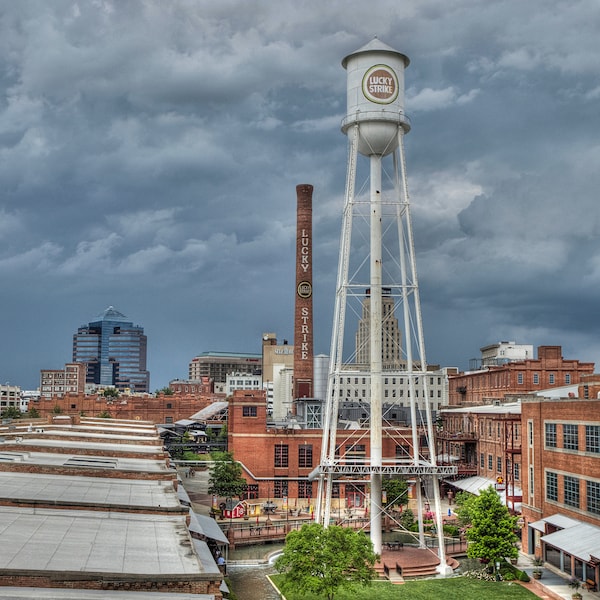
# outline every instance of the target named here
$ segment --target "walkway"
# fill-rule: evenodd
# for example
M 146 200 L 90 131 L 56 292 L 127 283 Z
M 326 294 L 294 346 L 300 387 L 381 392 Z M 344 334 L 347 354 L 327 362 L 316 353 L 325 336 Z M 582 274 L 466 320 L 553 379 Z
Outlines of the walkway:
M 521 554 L 518 561 L 518 567 L 526 572 L 532 580 L 524 586 L 539 597 L 548 600 L 570 600 L 575 590 L 568 586 L 569 577 L 559 572 L 551 566 L 543 567 L 543 571 L 542 578 L 538 580 L 533 579 L 532 572 L 534 568 L 531 557 L 527 555 Z M 578 590 L 581 595 L 583 600 L 600 600 L 600 594 L 597 592 L 591 592 L 581 588 Z

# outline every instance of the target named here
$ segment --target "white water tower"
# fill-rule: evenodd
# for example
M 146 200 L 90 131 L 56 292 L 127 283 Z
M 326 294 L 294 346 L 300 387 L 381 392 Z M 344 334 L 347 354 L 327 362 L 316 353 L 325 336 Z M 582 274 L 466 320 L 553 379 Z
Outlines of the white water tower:
M 446 573 L 439 491 L 439 476 L 454 473 L 455 467 L 436 467 L 432 418 L 427 386 L 428 381 L 405 165 L 403 137 L 411 128 L 404 111 L 404 72 L 409 63 L 408 57 L 376 39 L 344 58 L 342 64 L 347 71 L 347 112 L 341 128 L 348 138 L 348 163 L 326 402 L 324 413 L 323 440 L 320 464 L 312 474 L 319 482 L 316 519 L 326 525 L 331 521 L 332 480 L 357 482 L 368 477 L 370 485 L 369 512 L 371 536 L 376 553 L 382 552 L 382 476 L 402 476 L 416 480 L 420 544 L 424 546 L 421 482 L 429 483 L 437 518 L 440 564 L 440 572 Z M 343 450 L 350 443 L 338 426 L 338 416 L 344 405 L 343 381 L 367 380 L 369 390 L 360 401 L 368 412 L 370 449 L 364 460 L 344 460 Z M 396 377 L 408 381 L 411 422 L 411 456 L 400 458 L 394 453 L 385 457 L 383 434 L 385 429 L 387 450 L 393 446 L 389 438 L 395 434 L 389 424 L 390 401 L 383 402 L 383 378 Z M 403 325 L 401 365 L 383 365 L 384 343 L 388 343 L 382 297 L 384 289 L 386 298 L 394 297 L 394 311 Z M 344 348 L 344 340 L 351 337 L 351 318 L 361 313 L 357 302 L 364 299 L 365 289 L 369 295 L 368 324 L 369 364 L 357 363 L 358 354 Z M 356 186 L 361 166 L 359 154 L 369 158 L 365 169 L 369 185 Z M 427 437 L 427 446 L 424 452 L 419 440 Z

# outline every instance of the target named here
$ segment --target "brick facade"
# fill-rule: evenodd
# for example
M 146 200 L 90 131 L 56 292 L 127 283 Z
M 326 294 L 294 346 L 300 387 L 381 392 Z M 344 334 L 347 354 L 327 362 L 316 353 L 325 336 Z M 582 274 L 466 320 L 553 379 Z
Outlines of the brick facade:
M 312 185 L 303 184 L 296 186 L 297 198 L 296 274 L 295 314 L 294 323 L 294 398 L 310 398 L 314 396 L 313 381 L 313 300 L 312 277 Z
M 91 417 L 96 417 L 107 412 L 112 418 L 149 421 L 156 424 L 171 423 L 187 418 L 213 403 L 225 399 L 225 394 L 187 394 L 177 393 L 170 395 L 160 394 L 156 396 L 120 396 L 116 398 L 106 397 L 100 394 L 89 395 L 81 394 L 71 394 L 61 397 L 44 398 L 31 402 L 30 408 L 34 408 L 43 416 L 51 415 L 59 411 L 63 414 L 70 414 L 79 413 Z
M 307 429 L 272 427 L 267 423 L 265 391 L 236 391 L 230 400 L 228 427 L 228 447 L 235 459 L 242 464 L 245 478 L 251 487 L 249 500 L 273 500 L 280 508 L 283 504 L 283 497 L 287 496 L 289 502 L 300 505 L 316 495 L 317 483 L 308 481 L 308 474 L 319 464 L 322 440 L 322 429 Z M 364 429 L 340 430 L 338 434 L 340 453 L 348 461 L 369 457 L 370 445 L 369 431 Z M 404 457 L 412 456 L 412 430 L 408 427 L 395 428 L 383 431 L 383 455 Z M 339 489 L 334 485 L 334 504 L 345 506 L 363 506 L 365 492 L 369 482 L 365 480 L 364 484 L 339 481 Z M 421 455 L 428 455 L 425 447 L 420 448 Z
M 577 360 L 563 360 L 560 346 L 539 346 L 538 351 L 538 358 L 513 362 L 500 366 L 491 366 L 483 370 L 459 374 L 449 377 L 449 406 L 474 406 L 486 403 L 494 399 L 503 399 L 506 394 L 528 393 L 562 386 L 579 384 L 585 376 L 593 375 L 594 363 L 584 363 Z

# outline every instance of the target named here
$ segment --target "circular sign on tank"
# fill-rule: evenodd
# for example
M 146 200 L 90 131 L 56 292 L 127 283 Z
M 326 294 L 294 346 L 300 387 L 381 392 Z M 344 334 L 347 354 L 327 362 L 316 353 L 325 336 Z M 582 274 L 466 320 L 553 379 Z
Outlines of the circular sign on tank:
M 395 101 L 398 95 L 399 91 L 398 79 L 394 70 L 386 65 L 378 64 L 367 70 L 363 78 L 362 85 L 362 90 L 365 97 L 372 102 L 382 104 L 389 104 Z

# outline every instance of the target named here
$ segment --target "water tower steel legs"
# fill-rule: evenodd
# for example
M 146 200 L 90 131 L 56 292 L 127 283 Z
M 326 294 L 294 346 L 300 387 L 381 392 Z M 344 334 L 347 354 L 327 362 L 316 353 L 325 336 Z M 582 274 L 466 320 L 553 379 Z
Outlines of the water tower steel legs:
M 370 353 L 370 380 L 371 386 L 370 409 L 370 454 L 371 466 L 382 467 L 382 396 L 382 351 L 383 331 L 382 296 L 382 197 L 382 157 L 378 155 L 370 155 L 370 162 Z M 382 478 L 381 473 L 371 472 L 370 512 L 371 538 L 376 553 L 380 554 L 382 547 Z

